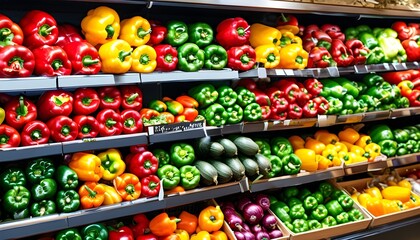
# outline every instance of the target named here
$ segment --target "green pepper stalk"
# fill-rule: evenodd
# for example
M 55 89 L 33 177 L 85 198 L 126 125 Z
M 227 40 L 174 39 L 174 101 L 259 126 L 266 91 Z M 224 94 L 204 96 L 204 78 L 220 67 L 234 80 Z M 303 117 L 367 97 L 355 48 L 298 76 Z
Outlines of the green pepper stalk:
M 198 186 L 198 185 L 200 181 L 200 172 L 197 167 L 189 165 L 185 165 L 180 168 L 181 186 L 186 190 L 193 189 Z
M 58 212 L 69 213 L 69 212 L 73 212 L 78 210 L 80 205 L 80 198 L 78 193 L 74 190 L 59 190 L 56 197 L 57 208 Z
M 287 175 L 291 175 L 298 174 L 300 171 L 301 165 L 302 163 L 299 157 L 296 155 L 292 153 L 292 154 L 286 156 L 282 158 L 283 164 L 283 172 Z
M 204 66 L 206 69 L 215 70 L 222 70 L 227 64 L 228 60 L 228 56 L 226 51 L 222 46 L 218 45 L 208 45 L 204 50 L 205 59 Z
M 257 121 L 261 119 L 262 117 L 262 111 L 260 105 L 256 103 L 252 103 L 248 105 L 247 105 L 244 110 L 244 120 L 247 121 L 251 122 L 252 121 Z
M 189 36 L 188 35 L 188 25 L 181 21 L 172 20 L 174 21 L 170 21 L 167 25 L 167 34 L 165 39 L 167 43 L 171 44 L 170 45 L 175 47 L 180 46 L 188 41 Z
M 81 230 L 81 235 L 84 240 L 107 240 L 108 238 L 108 231 L 105 225 L 100 223 L 95 223 L 83 227 Z
M 26 184 L 26 178 L 24 173 L 22 169 L 13 167 L 12 168 L 8 168 L 0 174 L 0 184 L 1 188 L 4 192 L 14 187 L 15 186 L 25 186 Z
M 222 86 L 217 89 L 218 95 L 217 103 L 221 104 L 222 106 L 226 108 L 232 106 L 236 103 L 238 96 L 238 95 L 231 87 L 227 86 Z
M 209 126 L 220 126 L 225 125 L 227 121 L 229 116 L 227 112 L 223 106 L 217 103 L 213 103 L 215 104 L 210 105 L 205 111 L 204 115 Z
M 161 180 L 163 184 L 163 187 L 165 190 L 169 190 L 175 188 L 180 182 L 180 172 L 178 168 L 174 166 L 170 165 L 165 165 L 161 167 L 160 167 L 157 172 L 158 176 Z
M 30 212 L 31 216 L 35 217 L 48 215 L 56 213 L 56 205 L 54 201 L 50 200 L 41 200 L 43 201 L 33 203 L 30 208 Z
M 204 65 L 205 55 L 204 50 L 200 49 L 196 44 L 192 43 L 185 43 L 177 49 L 178 51 L 178 64 L 177 66 L 180 70 L 188 72 L 194 72 L 200 70 Z
M 283 137 L 274 137 L 276 138 L 272 138 L 270 144 L 271 144 L 271 148 L 272 154 L 273 154 L 279 157 L 284 161 L 283 159 L 284 157 L 293 153 L 293 148 L 288 139 Z M 284 163 L 283 166 L 285 166 Z
M 28 208 L 31 196 L 30 192 L 26 187 L 22 186 L 14 186 L 14 187 L 8 190 L 3 196 L 3 203 L 4 209 L 10 213 L 13 213 L 21 211 Z
M 226 108 L 226 112 L 228 113 L 228 118 L 226 122 L 229 124 L 235 124 L 240 123 L 243 119 L 243 109 L 237 104 L 235 104 L 231 106 Z
M 170 155 L 171 163 L 174 165 L 179 168 L 183 166 L 192 164 L 194 162 L 195 158 L 195 153 L 194 149 L 190 144 L 184 143 L 175 143 L 171 145 L 170 151 Z

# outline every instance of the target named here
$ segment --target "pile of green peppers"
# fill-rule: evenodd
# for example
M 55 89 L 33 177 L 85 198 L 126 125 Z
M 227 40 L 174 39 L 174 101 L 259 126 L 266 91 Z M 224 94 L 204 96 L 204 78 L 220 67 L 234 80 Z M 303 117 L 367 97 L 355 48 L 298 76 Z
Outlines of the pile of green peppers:
M 312 230 L 329 227 L 341 224 L 364 219 L 363 213 L 358 209 L 353 207 L 354 202 L 352 198 L 341 190 L 337 189 L 329 182 L 324 181 L 316 183 L 314 186 L 293 186 L 282 189 L 276 194 L 270 195 L 270 208 L 273 212 L 289 229 L 295 233 L 299 233 Z M 315 189 L 315 191 L 308 190 Z

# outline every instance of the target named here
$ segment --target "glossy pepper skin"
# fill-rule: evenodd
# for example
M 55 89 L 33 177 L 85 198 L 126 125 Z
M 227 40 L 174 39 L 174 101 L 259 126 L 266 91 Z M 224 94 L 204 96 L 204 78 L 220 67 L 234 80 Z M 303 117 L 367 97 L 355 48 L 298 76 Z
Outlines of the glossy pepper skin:
M 100 180 L 102 178 L 104 170 L 101 164 L 101 159 L 96 156 L 96 155 L 88 153 L 78 152 L 74 154 L 73 153 L 70 163 L 68 164 L 70 168 L 76 172 L 80 181 L 91 181 L 96 182 Z
M 168 164 L 161 167 L 160 166 L 157 172 L 159 179 L 161 179 L 163 188 L 166 190 L 170 190 L 176 187 L 180 182 L 180 172 L 178 168 L 174 166 Z
M 21 211 L 27 208 L 28 208 L 30 201 L 31 194 L 29 190 L 26 187 L 22 186 L 14 186 L 14 187 L 5 192 L 4 194 L 2 203 L 4 207 L 4 209 L 10 213 L 13 213 Z
M 158 176 L 156 175 L 149 175 L 149 176 L 142 178 L 140 182 L 142 187 L 141 190 L 141 196 L 146 197 L 154 197 L 158 195 L 160 190 L 160 180 Z
M 123 173 L 124 173 L 125 169 L 126 169 L 126 165 L 122 158 L 121 153 L 116 149 L 112 148 L 102 152 L 98 153 L 97 156 L 101 161 L 101 164 L 104 170 L 103 174 L 102 179 L 109 181 L 113 180 L 115 178 Z
M 189 36 L 188 31 L 188 27 L 186 23 L 181 21 L 175 20 L 171 20 L 173 21 L 168 22 L 167 26 L 167 35 L 166 33 L 165 41 L 169 44 L 174 47 L 177 47 L 182 45 L 188 41 Z
M 280 49 L 281 42 L 281 38 L 282 34 L 281 34 L 280 30 L 277 29 L 273 27 L 259 23 L 255 23 L 251 25 L 250 30 L 250 37 L 249 39 L 251 46 L 255 48 L 262 45 L 271 44 L 275 45 L 276 47 Z
M 77 123 L 72 120 L 71 118 L 64 116 L 57 116 L 52 118 L 46 123 L 51 132 L 51 139 L 55 141 L 56 142 L 60 142 L 71 141 L 76 139 L 78 135 L 78 127 Z
M 256 62 L 256 53 L 254 49 L 249 45 L 243 45 L 239 46 L 231 47 L 228 51 L 227 49 L 228 58 L 228 62 L 227 66 L 233 70 L 247 71 L 253 68 Z
M 97 74 L 101 69 L 101 63 L 97 49 L 89 43 L 85 41 L 81 42 L 73 42 L 67 43 L 64 47 L 63 45 L 63 50 L 66 52 L 67 56 L 71 63 L 72 69 L 72 74 L 77 74 L 88 75 Z
M 151 26 L 152 31 L 150 35 L 150 38 L 147 44 L 151 46 L 154 46 L 159 44 L 163 42 L 167 34 L 167 28 L 160 23 L 160 22 L 152 20 L 149 20 L 149 22 Z
M 178 62 L 178 53 L 177 49 L 172 46 L 168 44 L 161 44 L 154 46 L 157 56 L 157 60 L 156 58 L 157 63 L 156 70 L 158 71 L 167 72 L 175 70 L 177 66 Z
M 25 186 L 26 184 L 26 179 L 24 171 L 22 169 L 15 167 L 11 167 L 6 169 L 0 174 L 0 186 L 1 188 L 4 192 L 14 187 L 15 186 Z
M 207 69 L 214 70 L 220 70 L 224 68 L 227 64 L 227 57 L 228 59 L 227 53 L 225 49 L 219 45 L 212 44 L 205 47 L 204 52 L 205 59 L 204 63 L 204 67 Z
M 272 44 L 266 44 L 264 45 L 260 45 L 255 47 L 256 57 L 256 61 L 263 64 L 264 68 L 274 68 L 279 64 L 281 59 L 280 52 L 278 48 Z
M 120 39 L 116 39 L 108 42 L 102 45 L 99 49 L 99 54 L 102 64 L 101 72 L 108 73 L 120 74 L 125 73 L 130 70 L 132 63 L 132 49 L 130 44 L 125 41 Z
M 59 231 L 55 237 L 56 240 L 65 240 L 69 239 L 78 240 L 82 240 L 82 238 L 78 229 L 76 228 L 71 228 L 67 229 Z
M 121 107 L 124 109 L 132 109 L 138 111 L 143 107 L 143 94 L 140 88 L 136 85 L 125 85 L 120 87 L 119 87 L 121 94 L 122 99 L 121 103 Z
M 184 143 L 175 143 L 171 145 L 170 152 L 171 163 L 175 165 L 175 166 L 179 168 L 183 166 L 192 164 L 195 159 L 195 153 L 194 149 L 190 144 Z
M 6 123 L 15 129 L 20 130 L 23 126 L 29 122 L 33 121 L 37 118 L 38 114 L 35 104 L 29 99 L 23 96 L 19 96 L 12 99 L 5 105 L 4 109 L 6 113 L 5 118 Z
M 168 216 L 168 214 L 164 212 L 157 215 L 151 219 L 149 225 L 151 232 L 155 235 L 160 237 L 167 236 L 174 232 L 176 229 L 177 224 L 180 220 L 176 218 L 172 219 Z
M 180 181 L 182 187 L 186 190 L 193 189 L 198 186 L 198 185 L 200 181 L 200 172 L 197 167 L 190 165 L 185 165 L 180 168 L 181 183 Z
M 155 50 L 153 47 L 146 45 L 141 45 L 143 46 L 136 47 L 132 53 L 132 57 L 133 61 L 130 70 L 133 71 L 143 73 L 148 73 L 152 72 L 156 69 L 157 65 L 157 60 L 156 62 L 157 55 Z
M 226 110 L 223 106 L 217 103 L 215 103 L 206 108 L 204 115 L 208 124 L 211 126 L 221 126 L 225 124 L 228 119 L 229 115 Z
M 127 109 L 122 112 L 121 113 L 122 123 L 123 129 L 122 127 L 122 132 L 125 134 L 138 133 L 143 131 L 143 124 L 140 113 L 133 109 Z
M 327 49 L 323 47 L 315 47 L 310 50 L 308 57 L 308 61 L 307 66 L 309 68 L 324 68 L 337 65 L 336 64 L 336 62 L 332 59 L 331 55 Z
M 55 196 L 55 195 L 57 191 L 57 185 L 56 181 L 52 178 L 44 178 L 46 179 L 42 179 L 39 183 L 33 185 L 31 189 L 31 194 L 32 198 L 36 201 L 47 200 L 45 199 L 50 199 Z
M 65 51 L 61 47 L 55 46 L 43 45 L 39 47 L 32 50 L 35 59 L 35 63 L 34 74 L 41 76 L 47 76 L 49 77 L 53 76 L 70 75 L 72 70 L 71 62 L 68 57 Z
M 36 145 L 49 143 L 48 142 L 51 134 L 49 129 L 47 125 L 43 122 L 36 120 L 34 121 L 28 122 L 23 128 L 21 132 L 21 145 L 23 146 Z
M 79 28 L 71 24 L 61 24 L 57 26 L 58 28 L 58 35 L 57 40 L 55 44 L 56 45 L 62 48 L 69 43 L 74 42 L 80 42 L 84 40 L 82 36 L 81 35 Z
M 22 29 L 24 36 L 24 45 L 31 49 L 35 49 L 36 48 L 45 45 L 54 45 L 57 40 L 58 36 L 58 32 L 57 23 L 53 16 L 52 16 L 46 12 L 39 10 L 31 10 L 26 13 L 21 19 L 19 25 Z
M 148 151 L 144 151 L 144 152 L 134 154 L 130 161 L 129 168 L 130 172 L 141 178 L 147 177 L 147 176 L 155 174 L 158 170 L 159 163 L 158 162 L 157 158 L 154 156 L 152 152 Z
M 144 45 L 149 41 L 152 30 L 151 26 L 148 20 L 140 16 L 134 16 L 134 17 L 122 20 L 120 24 L 120 34 L 117 38 L 124 40 L 130 44 L 131 46 L 136 47 L 143 45 Z
M 58 212 L 69 213 L 69 212 L 73 212 L 79 209 L 80 203 L 80 199 L 79 195 L 75 190 L 71 189 L 72 190 L 62 190 L 58 191 L 56 198 Z
M 57 180 L 57 184 L 60 189 L 66 190 L 75 189 L 78 185 L 79 182 L 78 179 L 77 173 L 66 165 L 60 165 L 57 169 L 56 171 L 55 178 Z
M 40 109 L 39 113 L 38 118 L 45 121 L 50 119 L 56 116 L 68 116 L 72 113 L 73 109 L 73 96 L 70 92 L 62 90 L 51 90 L 43 93 L 40 97 L 37 102 L 37 109 Z
M 199 48 L 197 44 L 191 43 L 186 43 L 178 47 L 178 57 L 179 61 L 177 66 L 180 70 L 188 72 L 194 72 L 200 70 L 204 65 L 205 55 L 203 50 Z
M 37 159 L 31 160 L 26 167 L 25 171 L 27 178 L 28 181 L 32 184 L 36 184 L 40 182 L 42 180 L 46 178 L 53 178 L 55 173 L 55 169 L 54 164 L 51 159 L 47 158 L 39 158 Z
M 304 50 L 301 45 L 297 44 L 289 44 L 281 49 L 280 52 L 280 61 L 278 66 L 276 67 L 287 69 L 304 69 L 308 65 L 308 61 L 309 53 Z
M 211 26 L 209 24 L 202 22 L 197 22 L 192 24 L 188 25 L 188 41 L 194 43 L 201 48 L 203 48 L 207 46 L 212 43 L 214 36 L 213 30 Z
M 354 61 L 354 57 L 346 46 L 342 41 L 337 39 L 333 39 L 331 45 L 331 55 L 333 59 L 337 64 L 338 67 L 345 67 L 351 65 Z
M 204 108 L 209 106 L 214 103 L 217 99 L 219 94 L 213 85 L 208 83 L 202 83 L 188 90 L 188 95 L 195 99 L 198 103 L 200 108 Z
M 73 94 L 73 114 L 78 115 L 88 115 L 93 113 L 99 108 L 100 100 L 97 91 L 93 88 L 77 88 Z
M 217 231 L 222 227 L 223 223 L 224 216 L 222 211 L 219 206 L 209 206 L 200 211 L 200 213 L 198 217 L 198 225 L 202 231 L 206 231 L 211 232 Z
M 107 87 L 102 87 L 97 90 L 98 94 L 100 100 L 99 109 L 108 109 L 119 110 L 120 107 L 122 102 L 122 98 L 120 89 L 115 86 L 105 86 Z
M 82 185 L 81 185 L 78 192 L 80 197 L 81 207 L 83 209 L 93 208 L 101 206 L 104 200 L 104 195 L 105 191 L 104 187 L 96 182 L 86 182 Z
M 135 175 L 131 173 L 123 173 L 115 178 L 113 181 L 114 188 L 116 189 L 118 193 L 122 198 L 123 200 L 127 201 L 131 201 L 139 198 L 141 194 L 142 187 L 140 181 L 140 179 Z
M 261 106 L 256 103 L 251 103 L 245 107 L 244 110 L 244 120 L 247 121 L 257 121 L 261 119 L 262 117 L 262 112 L 260 107 Z
M 56 213 L 56 205 L 54 201 L 50 200 L 41 200 L 43 201 L 33 203 L 30 207 L 30 210 L 31 216 L 35 217 L 44 216 Z
M 235 104 L 231 106 L 226 108 L 226 111 L 228 115 L 226 122 L 230 124 L 235 124 L 241 122 L 243 118 L 243 109 L 237 104 Z
M 22 30 L 19 25 L 6 16 L 2 14 L 0 14 L 0 29 L 1 34 L 0 41 L 0 46 L 18 45 L 22 45 L 23 43 L 23 38 L 24 36 Z
M 91 138 L 95 138 L 99 133 L 99 123 L 96 119 L 95 117 L 91 116 L 82 115 L 78 115 L 73 117 L 73 121 L 77 123 L 78 129 L 78 133 L 77 137 L 78 139 Z
M 217 42 L 221 45 L 226 49 L 237 46 L 241 46 L 249 43 L 250 27 L 246 20 L 240 17 L 231 18 L 225 19 L 219 23 L 216 29 L 217 32 L 216 37 Z
M 120 33 L 120 19 L 118 13 L 114 10 L 105 6 L 101 6 L 94 9 L 89 10 L 86 16 L 82 20 L 81 25 L 82 31 L 85 37 L 88 42 L 95 46 L 99 44 L 104 44 L 110 41 L 117 39 Z
M 293 153 L 293 148 L 289 141 L 286 138 L 282 137 L 276 137 L 272 139 L 271 139 L 270 143 L 271 147 L 271 152 L 279 157 L 283 159 L 286 156 L 292 153 Z
M 82 239 L 91 240 L 104 240 L 108 239 L 109 233 L 108 235 L 108 231 L 105 225 L 101 223 L 94 223 L 85 226 L 82 228 L 80 234 L 81 232 Z
M 34 70 L 35 66 L 35 57 L 33 53 L 27 48 L 23 46 L 16 45 L 10 45 L 0 48 L 0 77 L 14 78 L 17 77 L 27 77 L 31 76 Z
M 111 109 L 103 109 L 97 114 L 96 119 L 98 120 L 100 128 L 99 133 L 100 136 L 111 136 L 118 135 L 122 133 L 122 119 L 120 114 L 115 111 Z

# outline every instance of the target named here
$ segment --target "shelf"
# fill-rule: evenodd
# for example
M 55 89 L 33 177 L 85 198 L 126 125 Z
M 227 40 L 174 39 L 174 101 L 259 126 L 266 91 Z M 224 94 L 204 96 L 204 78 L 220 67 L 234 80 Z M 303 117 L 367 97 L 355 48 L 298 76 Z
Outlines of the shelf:
M 62 143 L 51 143 L 49 144 L 45 144 L 33 146 L 28 146 L 12 148 L 4 148 L 0 149 L 0 162 L 7 162 L 17 160 L 40 157 L 44 156 L 53 155 L 59 155 L 63 154 Z
M 33 91 L 39 91 L 52 90 L 57 89 L 57 78 L 55 77 L 27 77 L 25 78 L 8 78 L 0 79 L 0 92 L 12 92 Z
M 60 88 L 70 88 L 91 87 L 98 87 L 111 85 L 115 85 L 114 76 L 115 75 L 109 74 L 100 74 L 96 75 L 74 75 L 58 76 L 57 79 L 57 87 Z
M 198 81 L 205 81 L 209 80 L 213 81 L 218 80 L 230 80 L 239 78 L 238 72 L 230 69 L 225 69 L 223 70 L 202 70 L 195 72 L 171 71 L 173 72 L 155 72 L 144 74 L 144 73 L 140 75 L 141 81 L 143 83 L 171 82 L 182 82 L 195 80 Z
M 147 128 L 148 134 L 148 138 L 150 143 L 155 143 L 172 141 L 189 139 L 205 137 L 207 135 L 206 131 L 205 122 L 203 121 L 198 121 L 194 122 L 184 122 L 162 125 L 150 126 Z
M 248 71 L 242 72 L 239 73 L 239 77 L 242 78 L 267 78 L 267 70 L 264 68 L 256 68 Z

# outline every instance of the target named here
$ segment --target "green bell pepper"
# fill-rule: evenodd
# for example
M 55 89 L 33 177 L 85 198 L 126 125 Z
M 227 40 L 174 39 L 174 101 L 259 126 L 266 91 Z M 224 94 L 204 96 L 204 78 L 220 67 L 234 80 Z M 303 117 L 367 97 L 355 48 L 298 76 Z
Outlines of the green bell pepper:
M 42 179 L 39 183 L 34 185 L 31 190 L 32 196 L 32 197 L 35 201 L 39 201 L 43 200 L 50 199 L 55 196 L 55 195 L 57 191 L 57 184 L 55 180 L 51 178 Z
M 184 44 L 180 46 L 177 50 L 178 50 L 178 66 L 177 64 L 178 69 L 183 71 L 190 72 L 195 72 L 199 70 L 204 66 L 204 62 L 205 58 L 204 50 L 200 49 L 196 44 L 192 43 L 184 43 Z
M 31 160 L 28 164 L 25 171 L 26 173 L 27 178 L 31 184 L 36 184 L 40 182 L 42 180 L 48 178 L 53 178 L 55 173 L 55 168 L 54 164 L 52 160 L 48 158 L 39 158 L 37 159 Z
M 295 197 L 291 197 L 287 199 L 287 201 L 289 208 L 290 208 L 296 205 L 302 205 L 303 207 L 303 200 L 302 202 L 299 198 Z
M 166 190 L 169 190 L 175 188 L 180 182 L 180 172 L 178 168 L 174 166 L 170 165 L 165 165 L 159 168 L 158 169 L 157 174 L 158 176 L 161 180 L 163 184 L 163 188 Z
M 271 153 L 279 157 L 284 161 L 283 159 L 284 157 L 293 153 L 293 148 L 288 139 L 287 138 L 278 136 L 271 139 L 270 143 L 271 147 Z
M 345 194 L 342 190 L 336 189 L 334 189 L 330 197 L 335 200 L 339 200 L 338 199 L 341 195 Z
M 360 25 L 356 27 L 356 31 L 360 34 L 365 32 L 370 33 L 372 33 L 372 28 L 371 30 L 370 26 L 363 24 L 361 25 Z
M 372 142 L 377 143 L 384 140 L 394 140 L 395 138 L 392 131 L 387 125 L 383 124 L 379 124 L 372 126 L 369 130 L 369 134 L 371 138 Z
M 255 94 L 246 88 L 244 87 L 237 87 L 235 90 L 238 96 L 237 100 L 237 104 L 244 108 L 250 104 L 255 102 L 256 101 L 256 97 Z
M 349 95 L 353 96 L 355 99 L 359 94 L 358 84 L 355 82 L 343 77 L 338 77 L 340 78 L 333 78 L 332 80 L 336 82 L 342 86 L 342 87 L 346 89 L 346 96 Z
M 222 106 L 226 108 L 231 106 L 235 104 L 237 100 L 238 96 L 237 94 L 231 87 L 227 86 L 222 86 L 217 89 L 217 91 L 219 96 L 217 100 L 217 103 L 221 104 Z
M 82 238 L 77 228 L 70 228 L 66 229 L 59 231 L 55 237 L 55 240 L 82 240 Z
M 415 153 L 414 150 L 416 147 L 418 143 L 418 141 L 411 139 L 409 139 L 406 143 L 406 147 L 409 152 L 414 153 Z
M 258 138 L 253 138 L 254 142 L 258 145 L 259 149 L 259 153 L 265 156 L 270 156 L 271 154 L 271 147 L 268 139 Z
M 240 123 L 243 119 L 243 109 L 237 104 L 235 104 L 231 106 L 226 108 L 226 112 L 228 113 L 228 117 L 227 122 L 229 124 L 235 124 Z
M 378 28 L 373 30 L 374 34 L 377 39 L 378 43 L 378 46 L 381 47 L 385 54 L 385 56 L 384 61 L 390 63 L 397 63 L 404 62 L 408 59 L 407 58 L 406 52 L 398 38 L 398 33 L 392 29 L 390 28 Z
M 188 37 L 189 37 L 188 41 L 192 43 L 194 43 L 201 48 L 202 48 L 212 43 L 214 36 L 213 30 L 211 26 L 209 24 L 201 22 L 199 22 L 188 25 Z
M 187 42 L 189 37 L 188 34 L 188 28 L 187 24 L 181 21 L 174 20 L 167 23 L 167 34 L 165 38 L 166 42 L 172 46 L 176 47 L 181 45 Z
M 370 50 L 374 49 L 374 48 L 379 46 L 379 44 L 377 40 L 373 34 L 368 32 L 361 32 L 363 33 L 359 33 L 359 40 L 363 43 L 365 47 L 369 48 Z
M 61 165 L 57 168 L 56 173 L 56 177 L 58 185 L 61 189 L 66 190 L 72 189 L 76 189 L 79 183 L 77 173 L 69 167 L 65 165 Z
M 321 223 L 323 227 L 323 228 L 330 227 L 337 225 L 337 223 L 336 219 L 332 216 L 328 215 L 330 216 L 326 216 L 322 221 Z
M 392 157 L 396 155 L 396 153 L 398 146 L 397 142 L 393 140 L 383 140 L 378 143 L 378 144 L 381 148 L 381 153 L 387 156 L 388 157 Z
M 384 82 L 386 81 L 379 75 L 374 73 L 370 73 L 365 75 L 364 76 L 362 80 L 362 81 L 368 88 L 376 86 L 378 86 Z
M 109 235 L 108 232 L 107 228 L 104 224 L 100 223 L 95 223 L 83 227 L 81 230 L 81 235 L 84 240 L 107 240 Z
M 279 201 L 275 203 L 270 205 L 270 208 L 277 217 L 283 222 L 291 222 L 292 220 L 288 212 L 290 211 L 289 207 L 283 202 Z M 287 212 L 286 210 L 287 208 Z
M 410 105 L 409 99 L 406 97 L 400 97 L 396 99 L 396 102 L 397 108 L 408 108 Z
M 218 97 L 218 93 L 213 85 L 208 83 L 202 83 L 188 90 L 188 95 L 192 97 L 199 103 L 199 107 L 201 108 L 205 108 L 216 102 L 216 101 Z
M 318 202 L 316 198 L 312 196 L 309 196 L 305 198 L 303 202 L 303 207 L 304 207 L 306 211 L 310 211 L 316 209 L 317 205 L 318 207 Z
M 323 181 L 318 184 L 318 190 L 320 191 L 324 198 L 325 199 L 329 197 L 330 197 L 333 192 L 334 188 L 331 183 Z
M 396 154 L 398 156 L 400 156 L 405 155 L 410 153 L 411 152 L 407 149 L 406 144 L 407 143 L 399 143 L 397 147 Z
M 193 146 L 189 144 L 185 143 L 175 143 L 171 145 L 170 150 L 170 155 L 171 163 L 177 167 L 179 168 L 183 166 L 192 164 L 194 162 L 195 158 L 195 152 Z
M 278 156 L 274 155 L 266 155 L 270 161 L 271 167 L 271 169 L 268 175 L 269 179 L 270 178 L 276 177 L 280 175 L 282 171 L 283 163 L 281 159 Z
M 311 212 L 310 216 L 311 218 L 316 220 L 321 221 L 326 217 L 328 216 L 328 211 L 324 204 L 318 204 L 317 208 L 316 208 Z
M 282 189 L 281 193 L 282 199 L 287 200 L 293 197 L 295 197 L 297 198 L 299 194 L 299 189 L 295 186 L 289 186 L 291 187 L 287 187 L 283 189 Z
M 333 96 L 329 96 L 325 99 L 327 99 L 329 106 L 329 107 L 326 114 L 330 114 L 329 115 L 333 114 L 337 114 L 341 112 L 343 108 L 343 103 L 339 98 L 331 97 Z
M 169 153 L 165 150 L 160 148 L 155 148 L 157 149 L 152 150 L 153 155 L 158 159 L 159 167 L 163 167 L 162 166 L 170 163 L 170 157 Z
M 200 172 L 197 167 L 190 165 L 185 165 L 180 168 L 181 185 L 184 189 L 188 190 L 197 187 L 200 181 Z
M 309 226 L 308 221 L 307 221 L 303 219 L 295 219 L 292 224 L 293 224 L 293 232 L 298 233 L 304 232 L 309 230 Z
M 352 95 L 348 94 L 343 97 L 343 102 L 342 100 L 343 106 L 342 112 L 344 110 L 349 110 L 352 112 L 349 114 L 356 112 L 359 107 L 359 103 L 358 102 Z
M 312 196 L 316 199 L 317 199 L 318 204 L 322 204 L 324 202 L 324 198 L 323 195 L 320 190 L 317 190 L 310 195 Z
M 33 203 L 30 208 L 30 212 L 31 216 L 36 217 L 48 215 L 56 213 L 56 205 L 54 201 L 50 200 L 41 200 L 43 201 Z
M 371 64 L 375 64 L 382 63 L 384 61 L 385 55 L 384 51 L 379 46 L 377 47 L 372 48 L 367 58 L 366 63 L 366 64 L 370 65 Z
M 303 218 L 304 214 L 305 214 L 305 210 L 302 204 L 297 204 L 292 206 L 291 205 L 289 214 L 292 219 L 299 219 Z
M 363 213 L 359 210 L 355 208 L 351 209 L 348 213 L 349 215 L 349 219 L 350 221 L 354 221 L 363 220 L 364 218 L 364 217 Z
M 215 103 L 211 105 L 205 110 L 205 111 L 204 115 L 206 119 L 207 124 L 210 126 L 220 126 L 225 125 L 229 117 L 229 115 L 225 108 L 221 105 L 219 103 Z
M 321 229 L 322 227 L 322 225 L 318 220 L 312 219 L 308 221 L 309 228 L 310 230 Z
M 328 211 L 329 215 L 335 217 L 339 214 L 343 212 L 344 210 L 338 201 L 339 200 L 329 200 L 325 205 Z
M 25 187 L 23 186 L 14 186 L 14 187 L 5 192 L 5 193 L 2 198 L 3 205 L 4 209 L 10 213 L 16 213 L 28 208 L 29 206 L 31 195 L 30 191 Z
M 339 214 L 336 217 L 337 224 L 342 224 L 347 223 L 351 220 L 349 220 L 349 214 L 347 212 L 343 212 Z
M 61 190 L 57 192 L 56 200 L 58 212 L 69 213 L 69 212 L 73 212 L 78 210 L 80 206 L 80 197 L 78 193 L 74 190 Z
M 4 192 L 14 187 L 15 186 L 25 186 L 26 184 L 26 178 L 23 170 L 19 168 L 15 167 L 10 167 L 12 168 L 8 168 L 1 173 L 0 178 L 0 184 L 1 188 Z
M 302 188 L 300 188 L 299 191 L 298 198 L 302 201 L 306 200 L 304 199 L 306 198 L 312 194 L 310 190 L 308 188 L 304 187 Z
M 374 111 L 375 108 L 380 105 L 380 101 L 377 99 L 369 95 L 365 94 L 364 94 L 360 96 L 359 97 L 359 104 L 361 107 L 365 107 L 367 112 Z
M 346 29 L 345 29 L 344 33 L 346 37 L 346 40 L 355 39 L 357 39 L 359 34 L 359 31 L 354 27 L 350 27 Z
M 208 46 L 204 49 L 205 60 L 204 65 L 205 69 L 216 70 L 221 70 L 227 65 L 228 57 L 226 50 L 222 47 L 222 46 L 213 44 Z
M 404 143 L 408 141 L 409 139 L 409 134 L 406 130 L 402 129 L 395 129 L 393 130 L 392 131 L 393 135 L 395 139 L 398 143 Z
M 260 105 L 254 102 L 247 105 L 244 109 L 244 120 L 247 121 L 251 122 L 252 121 L 257 121 L 261 119 L 262 117 L 262 111 Z
M 296 155 L 292 153 L 288 155 L 284 157 L 283 156 L 282 162 L 283 160 L 283 170 L 284 174 L 289 175 L 299 174 L 301 166 L 302 163 L 299 157 Z
M 332 79 L 323 79 L 319 81 L 323 84 L 323 86 L 322 90 L 319 95 L 324 97 L 326 98 L 331 96 L 332 97 L 341 99 L 346 93 L 347 91 L 347 89 L 342 86 L 337 82 Z
M 341 206 L 344 210 L 344 211 L 348 211 L 353 208 L 354 201 L 353 200 L 350 196 L 346 194 L 343 194 L 339 196 L 337 200 Z
M 359 96 L 364 93 L 367 89 L 368 88 L 366 84 L 360 81 L 357 82 L 357 87 L 359 91 Z

